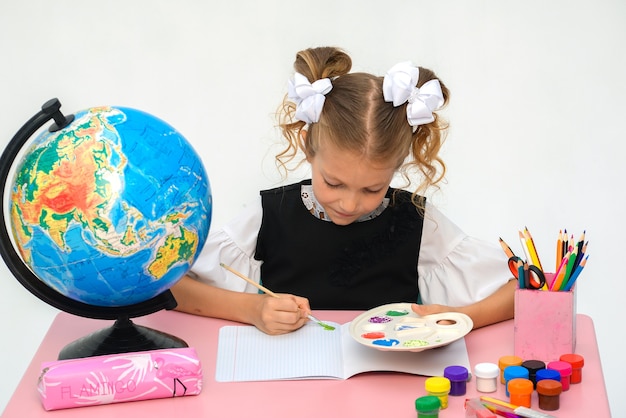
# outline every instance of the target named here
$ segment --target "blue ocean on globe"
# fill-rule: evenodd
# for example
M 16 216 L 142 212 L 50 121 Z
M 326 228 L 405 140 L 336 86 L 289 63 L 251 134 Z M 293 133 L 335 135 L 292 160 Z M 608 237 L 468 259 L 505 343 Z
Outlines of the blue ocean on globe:
M 171 126 L 162 120 L 142 111 L 123 107 L 103 106 L 78 112 L 71 124 L 57 132 L 44 131 L 36 137 L 16 166 L 13 180 L 10 184 L 10 209 L 13 238 L 23 260 L 38 278 L 60 293 L 74 300 L 97 306 L 124 306 L 145 301 L 167 290 L 190 269 L 204 245 L 211 221 L 212 199 L 208 176 L 200 158 L 187 140 Z

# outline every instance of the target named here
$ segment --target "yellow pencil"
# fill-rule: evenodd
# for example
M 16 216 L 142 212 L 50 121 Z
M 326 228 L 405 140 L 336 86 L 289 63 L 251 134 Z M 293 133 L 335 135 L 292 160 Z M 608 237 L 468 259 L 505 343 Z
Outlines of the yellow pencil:
M 524 234 L 526 238 L 526 242 L 529 248 L 529 250 L 533 264 L 537 266 L 539 269 L 543 271 L 543 269 L 533 240 L 532 236 L 529 231 L 525 226 Z

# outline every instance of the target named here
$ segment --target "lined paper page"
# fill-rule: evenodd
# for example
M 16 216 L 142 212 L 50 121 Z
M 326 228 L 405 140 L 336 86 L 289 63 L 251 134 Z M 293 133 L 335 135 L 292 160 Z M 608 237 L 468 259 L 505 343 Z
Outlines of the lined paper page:
M 222 382 L 241 381 L 255 381 L 289 379 L 336 378 L 341 379 L 343 374 L 341 339 L 341 325 L 330 322 L 325 322 L 336 327 L 335 331 L 329 331 L 312 322 L 293 332 L 283 335 L 271 336 L 259 331 L 255 326 L 225 326 L 220 329 L 219 334 L 216 371 L 216 381 Z
M 360 373 L 372 371 L 402 372 L 427 376 L 443 375 L 444 368 L 450 365 L 461 365 L 471 370 L 464 337 L 446 346 L 420 352 L 396 351 L 381 351 L 358 343 L 351 336 L 349 330 L 350 323 L 342 325 L 331 322 L 326 322 L 336 327 L 335 331 L 328 331 L 311 322 L 297 331 L 283 335 L 271 336 L 259 331 L 255 326 L 225 326 L 220 329 L 219 334 L 216 371 L 216 382 L 316 379 L 345 379 Z

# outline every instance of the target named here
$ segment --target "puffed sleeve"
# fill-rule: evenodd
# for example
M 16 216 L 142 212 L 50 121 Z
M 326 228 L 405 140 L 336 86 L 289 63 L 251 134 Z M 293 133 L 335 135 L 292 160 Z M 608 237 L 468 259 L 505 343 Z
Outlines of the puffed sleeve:
M 458 227 L 431 204 L 427 204 L 418 265 L 420 299 L 423 304 L 441 304 L 449 306 L 465 306 L 484 299 L 510 280 L 512 276 L 508 269 L 506 256 L 497 241 L 493 243 L 468 236 Z
M 192 278 L 220 288 L 243 292 L 258 293 L 257 289 L 237 276 L 220 266 L 220 262 L 226 264 L 259 283 L 260 277 L 260 261 L 254 259 L 258 234 L 262 219 L 262 212 L 261 197 L 246 208 L 242 213 L 219 229 L 211 230 L 204 247 L 189 274 Z

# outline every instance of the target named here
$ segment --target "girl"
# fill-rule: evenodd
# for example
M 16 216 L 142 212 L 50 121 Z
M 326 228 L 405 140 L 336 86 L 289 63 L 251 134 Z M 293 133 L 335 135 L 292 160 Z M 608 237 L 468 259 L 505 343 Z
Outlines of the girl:
M 189 275 L 180 280 L 172 289 L 180 311 L 252 324 L 268 334 L 288 333 L 303 326 L 311 309 L 343 309 L 366 310 L 386 303 L 413 302 L 412 309 L 420 315 L 450 311 L 463 312 L 471 317 L 476 328 L 513 317 L 515 280 L 510 280 L 506 260 L 499 247 L 467 236 L 418 194 L 437 184 L 444 177 L 445 165 L 438 155 L 447 126 L 435 112 L 448 102 L 448 90 L 432 71 L 405 63 L 396 64 L 384 77 L 363 73 L 350 73 L 351 59 L 344 51 L 330 46 L 299 51 L 294 64 L 295 74 L 289 85 L 289 92 L 279 110 L 279 125 L 287 142 L 286 147 L 275 159 L 286 173 L 302 153 L 311 168 L 311 180 L 260 192 L 261 198 L 236 220 L 213 232 Z M 421 173 L 422 183 L 412 192 L 391 188 L 390 183 L 398 171 L 410 185 L 409 174 L 412 169 Z M 220 263 L 227 264 L 280 295 L 276 298 L 259 292 L 252 286 L 221 267 Z

